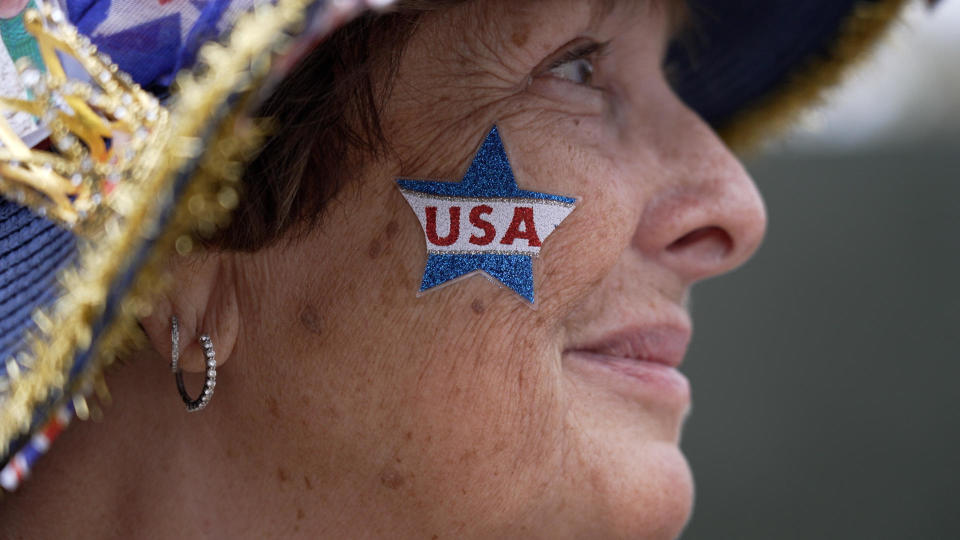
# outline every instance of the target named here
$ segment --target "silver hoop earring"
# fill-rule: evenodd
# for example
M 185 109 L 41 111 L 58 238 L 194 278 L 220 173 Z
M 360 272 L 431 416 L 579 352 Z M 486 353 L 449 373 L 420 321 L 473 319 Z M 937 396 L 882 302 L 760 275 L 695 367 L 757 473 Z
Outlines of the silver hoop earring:
M 203 388 L 199 396 L 195 399 L 191 398 L 187 392 L 183 381 L 182 372 L 179 365 L 179 329 L 177 317 L 172 315 L 171 322 L 171 337 L 172 343 L 171 368 L 175 375 L 178 391 L 186 406 L 188 413 L 204 409 L 211 400 L 216 384 L 216 368 L 215 351 L 209 335 L 204 334 L 200 336 L 199 341 L 202 347 L 206 363 L 206 374 Z

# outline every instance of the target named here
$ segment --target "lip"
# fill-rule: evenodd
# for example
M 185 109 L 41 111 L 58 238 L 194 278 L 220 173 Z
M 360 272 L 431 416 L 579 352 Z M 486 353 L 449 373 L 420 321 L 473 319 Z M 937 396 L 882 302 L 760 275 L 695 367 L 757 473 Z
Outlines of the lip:
M 689 325 L 677 324 L 624 327 L 602 334 L 599 338 L 564 350 L 563 356 L 567 361 L 567 366 L 590 381 L 614 391 L 631 400 L 669 402 L 684 407 L 688 406 L 690 397 L 689 381 L 677 368 L 681 365 L 691 338 L 692 333 Z

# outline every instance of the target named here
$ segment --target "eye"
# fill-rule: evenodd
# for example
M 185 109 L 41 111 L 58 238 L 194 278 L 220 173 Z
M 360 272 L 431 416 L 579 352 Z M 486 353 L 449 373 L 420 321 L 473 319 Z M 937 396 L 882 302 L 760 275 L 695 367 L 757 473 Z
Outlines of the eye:
M 576 84 L 590 85 L 592 81 L 594 68 L 592 60 L 588 58 L 575 58 L 575 59 L 564 61 L 560 64 L 550 68 L 548 72 L 553 76 L 570 81 Z
M 593 41 L 580 38 L 564 48 L 563 52 L 548 61 L 544 62 L 544 66 L 536 70 L 540 74 L 571 82 L 578 85 L 590 86 L 593 84 L 596 58 L 604 50 L 605 45 Z

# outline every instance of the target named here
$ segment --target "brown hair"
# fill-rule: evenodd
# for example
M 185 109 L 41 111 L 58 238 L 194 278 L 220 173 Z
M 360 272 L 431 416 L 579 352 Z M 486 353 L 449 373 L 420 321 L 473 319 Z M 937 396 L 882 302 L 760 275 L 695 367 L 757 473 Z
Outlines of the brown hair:
M 389 150 L 381 129 L 380 112 L 405 44 L 422 13 L 459 3 L 465 0 L 400 0 L 390 13 L 363 15 L 334 33 L 302 61 L 260 108 L 260 115 L 270 119 L 274 132 L 248 167 L 242 181 L 243 194 L 230 226 L 218 236 L 214 244 L 223 249 L 254 251 L 274 243 L 298 225 L 316 226 L 326 204 L 343 187 L 344 169 L 359 167 L 361 156 L 375 157 Z M 375 88 L 374 77 L 388 83 Z M 348 164 L 344 156 L 352 156 Z

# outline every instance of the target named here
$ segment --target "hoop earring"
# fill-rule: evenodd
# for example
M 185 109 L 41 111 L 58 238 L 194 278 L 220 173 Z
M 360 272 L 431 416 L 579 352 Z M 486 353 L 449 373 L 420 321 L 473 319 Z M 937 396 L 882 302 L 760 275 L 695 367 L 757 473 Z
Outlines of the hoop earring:
M 203 388 L 199 396 L 195 399 L 191 398 L 187 392 L 183 381 L 182 372 L 179 365 L 179 328 L 177 316 L 171 316 L 171 338 L 172 342 L 171 369 L 175 375 L 178 391 L 186 406 L 188 413 L 204 409 L 211 399 L 216 385 L 216 368 L 215 351 L 209 335 L 205 334 L 200 336 L 199 341 L 203 349 L 207 369 Z

